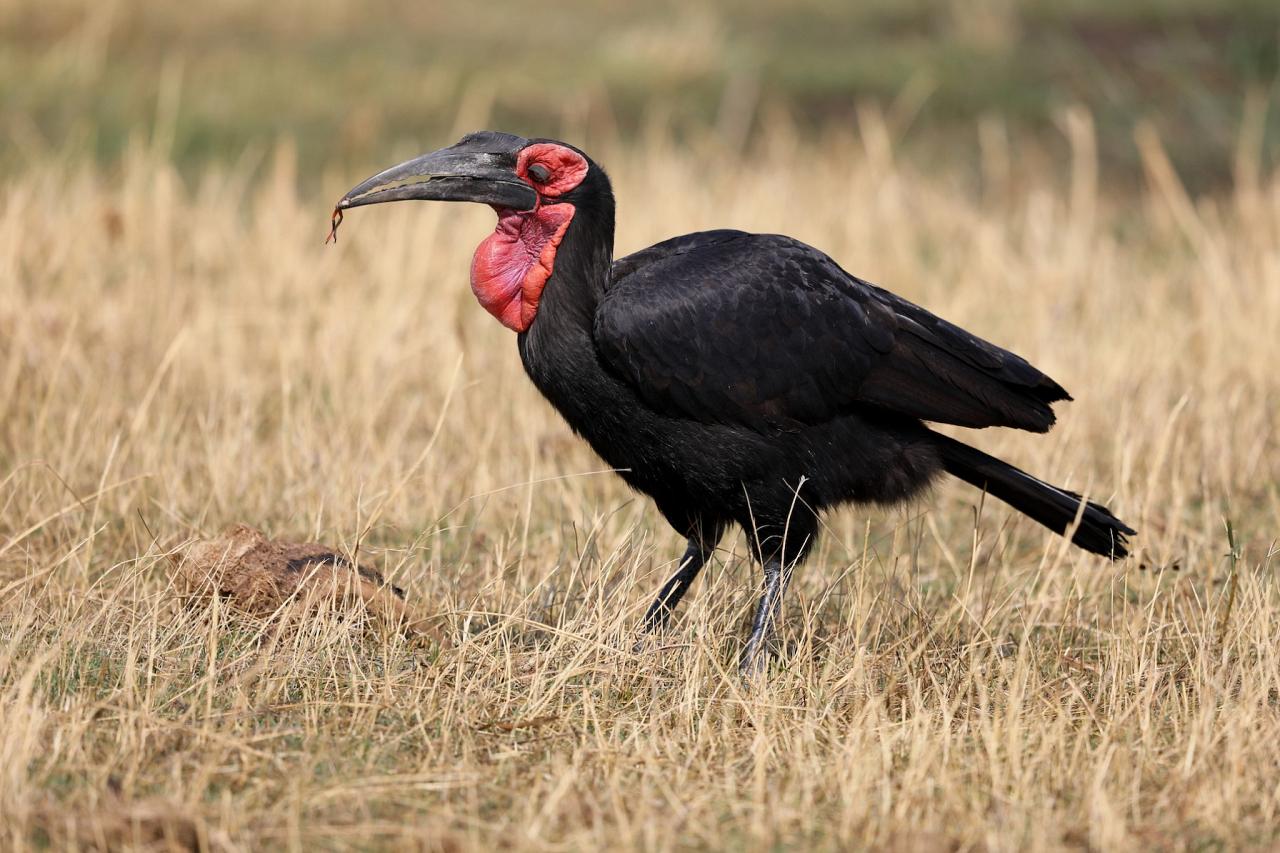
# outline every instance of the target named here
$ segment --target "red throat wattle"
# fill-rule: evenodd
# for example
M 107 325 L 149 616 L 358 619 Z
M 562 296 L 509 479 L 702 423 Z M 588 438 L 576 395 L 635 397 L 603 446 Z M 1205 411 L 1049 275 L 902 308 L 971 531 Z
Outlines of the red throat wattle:
M 497 229 L 476 249 L 471 268 L 471 288 L 479 302 L 505 326 L 517 332 L 525 331 L 533 321 L 546 283 L 553 271 L 556 251 L 574 214 L 574 207 L 567 203 L 539 207 L 535 210 L 521 212 L 499 209 Z
M 575 214 L 572 203 L 548 203 L 579 185 L 589 169 L 585 158 L 570 149 L 550 143 L 539 143 L 527 147 L 520 153 L 516 174 L 540 192 L 537 207 L 525 212 L 496 207 L 498 222 L 494 232 L 480 244 L 474 255 L 471 270 L 472 290 L 481 305 L 507 327 L 517 332 L 526 331 L 535 318 L 544 287 L 554 270 L 556 252 Z M 539 172 L 547 178 L 541 183 L 530 176 L 529 168 L 534 165 L 542 166 Z

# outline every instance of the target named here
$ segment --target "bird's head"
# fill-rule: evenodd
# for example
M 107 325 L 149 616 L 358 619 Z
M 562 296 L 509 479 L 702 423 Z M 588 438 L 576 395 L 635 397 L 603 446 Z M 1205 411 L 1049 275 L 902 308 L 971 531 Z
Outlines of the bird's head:
M 566 143 L 540 139 L 532 140 L 500 132 L 484 131 L 467 135 L 456 144 L 391 167 L 357 185 L 338 202 L 335 213 L 354 207 L 402 200 L 468 201 L 489 204 L 498 215 L 497 228 L 476 250 L 471 267 L 471 286 L 480 303 L 507 327 L 521 333 L 534 321 L 542 292 L 553 271 L 558 250 L 580 205 L 602 189 L 608 194 L 607 178 L 584 153 Z

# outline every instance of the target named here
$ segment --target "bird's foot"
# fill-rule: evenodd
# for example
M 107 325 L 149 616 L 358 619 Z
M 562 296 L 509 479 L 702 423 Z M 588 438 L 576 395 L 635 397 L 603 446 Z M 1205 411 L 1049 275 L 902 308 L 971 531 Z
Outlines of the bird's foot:
M 761 638 L 752 635 L 743 651 L 739 663 L 739 675 L 746 686 L 756 686 L 766 683 L 769 663 L 774 651 L 770 648 L 770 643 Z

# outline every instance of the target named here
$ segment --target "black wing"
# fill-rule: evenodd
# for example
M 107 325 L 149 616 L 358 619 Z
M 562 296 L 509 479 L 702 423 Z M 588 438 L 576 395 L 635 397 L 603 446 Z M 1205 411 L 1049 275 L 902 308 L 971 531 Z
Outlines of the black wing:
M 595 339 L 603 360 L 654 408 L 708 422 L 745 424 L 757 429 L 790 428 L 822 422 L 859 407 L 876 407 L 921 419 L 970 427 L 1009 426 L 1044 432 L 1055 422 L 1050 403 L 1069 397 L 1060 386 L 1019 357 L 974 336 L 911 303 L 846 273 L 826 255 L 789 237 L 714 230 L 674 238 L 614 262 L 612 281 L 596 313 Z

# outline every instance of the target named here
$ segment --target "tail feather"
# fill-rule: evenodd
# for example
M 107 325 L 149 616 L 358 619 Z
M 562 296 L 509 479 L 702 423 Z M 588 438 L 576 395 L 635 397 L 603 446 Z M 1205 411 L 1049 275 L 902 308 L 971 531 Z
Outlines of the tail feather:
M 1071 531 L 1071 542 L 1085 550 L 1116 560 L 1128 556 L 1127 537 L 1136 532 L 1117 518 L 1103 505 L 1085 500 L 1081 495 L 1048 484 L 1003 461 L 946 436 L 936 435 L 945 469 L 954 476 L 991 494 L 1060 535 Z

